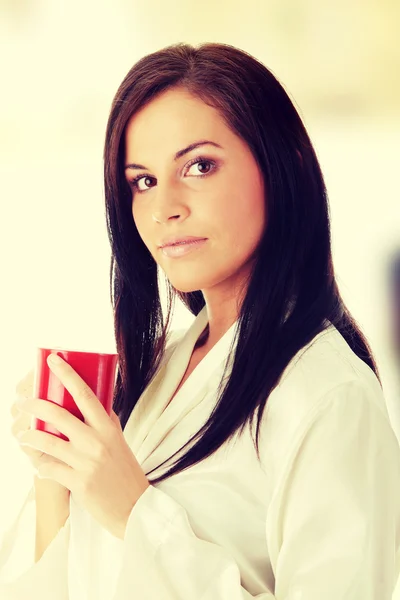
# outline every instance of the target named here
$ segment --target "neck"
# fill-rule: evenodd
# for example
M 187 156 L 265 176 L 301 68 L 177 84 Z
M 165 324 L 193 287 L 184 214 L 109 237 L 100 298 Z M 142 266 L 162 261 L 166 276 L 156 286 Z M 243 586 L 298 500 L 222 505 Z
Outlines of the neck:
M 208 323 L 206 327 L 203 331 L 199 337 L 197 341 L 194 349 L 201 347 L 207 342 L 209 335 L 209 325 Z

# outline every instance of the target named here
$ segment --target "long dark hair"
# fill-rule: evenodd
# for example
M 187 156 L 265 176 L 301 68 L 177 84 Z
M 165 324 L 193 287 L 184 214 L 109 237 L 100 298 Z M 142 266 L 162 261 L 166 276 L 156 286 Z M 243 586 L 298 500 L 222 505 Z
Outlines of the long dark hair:
M 113 407 L 124 427 L 140 396 L 159 368 L 168 339 L 171 312 L 177 295 L 194 316 L 206 305 L 201 290 L 184 293 L 177 290 L 167 281 L 168 314 L 164 325 L 159 290 L 157 264 L 138 234 L 132 215 L 132 193 L 124 176 L 125 128 L 131 116 L 168 88 L 183 88 L 218 111 L 233 132 L 248 145 L 263 174 L 267 203 L 267 226 L 260 241 L 252 271 L 240 308 L 233 366 L 223 390 L 220 384 L 216 405 L 208 421 L 180 450 L 191 444 L 191 448 L 161 476 L 149 481 L 154 484 L 195 464 L 213 453 L 237 433 L 242 433 L 247 422 L 251 425 L 257 408 L 256 450 L 259 459 L 259 426 L 266 403 L 286 367 L 297 352 L 331 324 L 337 328 L 351 348 L 374 372 L 381 383 L 375 360 L 365 337 L 341 298 L 335 278 L 331 252 L 330 226 L 327 193 L 318 159 L 302 121 L 284 88 L 265 66 L 249 54 L 228 44 L 206 43 L 196 47 L 180 42 L 145 56 L 134 65 L 123 80 L 113 100 L 106 131 L 104 153 L 104 175 L 107 227 L 112 250 L 110 274 L 110 291 L 114 314 L 115 337 L 119 360 Z

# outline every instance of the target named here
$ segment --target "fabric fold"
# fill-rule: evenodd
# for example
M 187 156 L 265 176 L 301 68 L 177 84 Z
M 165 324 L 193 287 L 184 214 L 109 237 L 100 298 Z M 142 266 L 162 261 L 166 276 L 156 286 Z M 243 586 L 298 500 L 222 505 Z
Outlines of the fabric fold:
M 321 600 L 391 600 L 400 567 L 395 551 L 400 531 L 400 513 L 397 507 L 400 494 L 400 456 L 397 441 L 385 415 L 366 386 L 359 381 L 352 379 L 333 388 L 313 407 L 298 426 L 292 451 L 287 454 L 285 468 L 271 503 L 271 511 L 264 528 L 266 536 L 272 535 L 276 541 L 277 555 L 273 558 L 276 581 L 275 589 L 252 595 L 242 584 L 240 569 L 232 553 L 217 544 L 195 536 L 186 509 L 159 488 L 150 485 L 133 509 L 128 522 L 124 544 L 123 565 L 113 600 L 129 600 L 132 590 L 138 590 L 141 598 L 162 598 L 166 600 L 240 600 L 254 598 L 261 600 Z
M 0 600 L 130 600 L 252 600 L 391 600 L 400 567 L 400 448 L 390 422 L 383 393 L 375 374 L 351 349 L 333 325 L 295 355 L 268 400 L 260 428 L 260 460 L 257 456 L 251 429 L 247 426 L 240 437 L 234 436 L 209 457 L 146 489 L 130 513 L 124 540 L 113 537 L 71 497 L 69 518 L 37 564 L 20 566 L 21 572 L 7 578 L 6 564 L 25 532 L 21 531 L 24 516 L 34 513 L 32 489 L 0 547 Z M 135 406 L 123 433 L 144 472 L 154 478 L 169 468 L 173 454 L 206 422 L 217 401 L 216 392 L 226 367 L 229 376 L 234 354 L 232 345 L 239 322 L 235 322 L 193 371 L 169 404 L 188 366 L 195 343 L 208 321 L 204 306 L 187 331 L 181 330 L 170 340 L 158 370 Z

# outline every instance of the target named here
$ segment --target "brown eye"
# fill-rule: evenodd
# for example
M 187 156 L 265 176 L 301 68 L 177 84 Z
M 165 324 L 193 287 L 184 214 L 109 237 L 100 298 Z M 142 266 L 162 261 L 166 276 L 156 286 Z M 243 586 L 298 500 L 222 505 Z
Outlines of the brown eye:
M 140 194 L 150 188 L 145 188 L 143 189 L 139 188 L 139 181 L 144 180 L 145 180 L 145 184 L 148 185 L 149 180 L 152 180 L 153 178 L 147 175 L 143 175 L 135 177 L 133 180 L 129 180 L 129 185 L 135 190 L 137 190 Z
M 186 172 L 194 165 L 201 165 L 203 169 L 205 165 L 205 172 L 198 172 L 197 178 L 202 178 L 207 176 L 211 173 L 217 169 L 217 164 L 212 160 L 208 159 L 204 157 L 198 157 L 191 160 L 186 167 Z M 155 179 L 151 176 L 147 174 L 143 174 L 145 175 L 140 175 L 129 181 L 129 185 L 136 193 L 141 194 L 149 190 L 151 187 L 139 188 L 139 181 L 144 180 L 147 187 L 151 181 Z
M 192 166 L 196 165 L 196 167 L 202 166 L 202 167 L 206 166 L 206 167 L 205 171 L 207 175 L 207 173 L 210 171 L 207 171 L 207 164 L 210 168 L 212 162 L 205 160 L 201 161 L 197 161 L 190 166 Z M 201 172 L 203 172 L 203 169 L 201 169 Z
M 198 166 L 199 165 L 205 166 L 206 165 L 210 165 L 208 166 L 212 168 L 206 168 L 206 172 L 202 172 L 197 171 L 199 174 L 199 178 L 204 177 L 209 175 L 212 171 L 216 170 L 217 166 L 215 162 L 204 157 L 198 157 L 189 162 L 187 166 L 187 170 L 188 170 L 194 165 Z

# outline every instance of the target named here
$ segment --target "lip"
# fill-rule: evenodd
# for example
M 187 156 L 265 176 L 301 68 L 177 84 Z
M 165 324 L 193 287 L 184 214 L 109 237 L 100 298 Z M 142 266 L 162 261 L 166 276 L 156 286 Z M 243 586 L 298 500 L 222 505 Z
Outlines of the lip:
M 198 237 L 194 236 L 187 236 L 185 237 L 172 237 L 164 239 L 159 247 L 161 249 L 165 247 L 171 246 L 176 244 L 185 243 L 189 243 L 202 240 L 206 240 L 207 238 Z
M 162 253 L 166 256 L 172 258 L 177 258 L 182 257 L 193 251 L 199 250 L 208 240 L 203 238 L 203 239 L 200 238 L 184 244 L 168 245 L 161 248 Z

